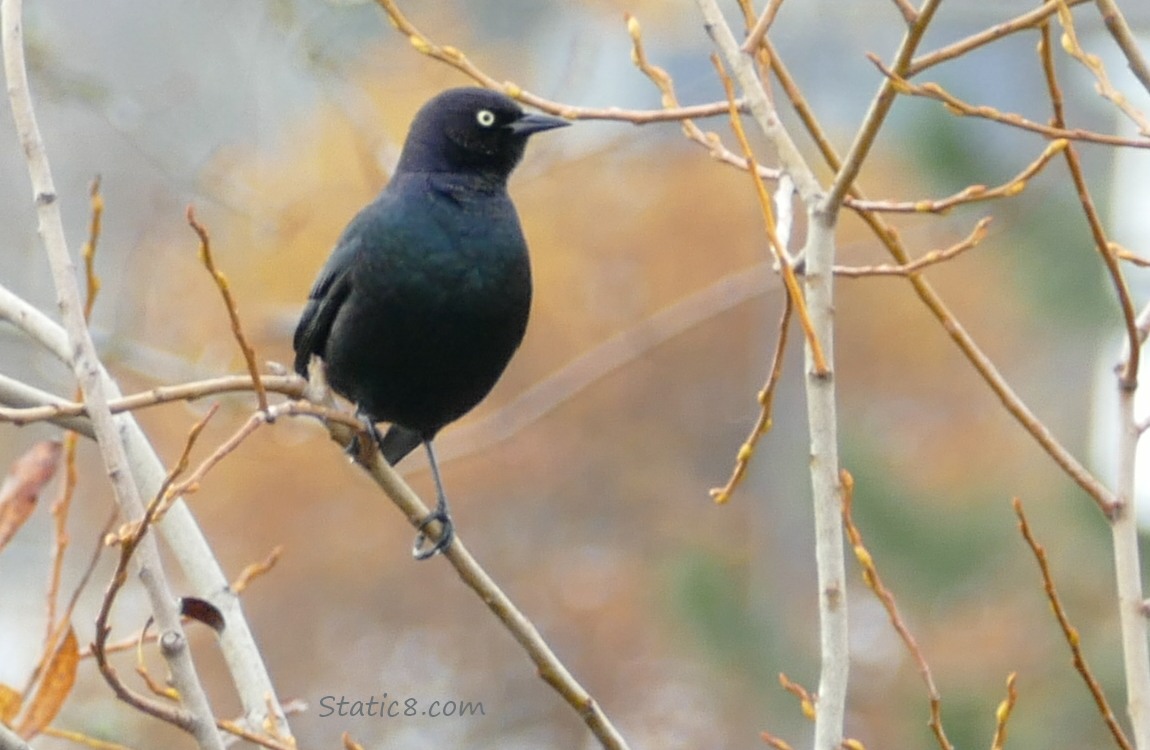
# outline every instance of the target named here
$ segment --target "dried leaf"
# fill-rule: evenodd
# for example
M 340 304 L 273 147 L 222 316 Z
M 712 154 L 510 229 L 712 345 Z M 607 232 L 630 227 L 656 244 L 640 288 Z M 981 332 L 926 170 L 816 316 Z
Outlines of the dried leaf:
M 221 611 L 208 601 L 193 597 L 181 597 L 180 602 L 180 610 L 181 614 L 209 626 L 219 634 L 225 628 L 225 622 Z
M 63 639 L 49 661 L 37 689 L 17 730 L 21 737 L 29 739 L 40 733 L 54 719 L 73 688 L 79 657 L 78 643 L 73 629 L 69 627 Z
M 62 447 L 59 441 L 42 441 L 34 445 L 12 464 L 8 475 L 0 487 L 0 549 L 3 549 L 28 518 L 36 506 L 39 493 L 53 475 L 59 463 Z

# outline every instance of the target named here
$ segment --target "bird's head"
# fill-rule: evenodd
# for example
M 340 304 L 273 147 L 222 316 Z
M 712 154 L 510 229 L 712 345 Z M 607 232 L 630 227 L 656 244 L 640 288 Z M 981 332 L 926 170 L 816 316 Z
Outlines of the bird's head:
M 505 180 L 523 156 L 528 137 L 534 133 L 569 125 L 568 120 L 541 114 L 528 114 L 512 99 L 498 92 L 479 88 L 457 88 L 445 91 L 430 100 L 419 110 L 411 125 L 397 170 L 411 172 L 451 172 L 480 174 Z

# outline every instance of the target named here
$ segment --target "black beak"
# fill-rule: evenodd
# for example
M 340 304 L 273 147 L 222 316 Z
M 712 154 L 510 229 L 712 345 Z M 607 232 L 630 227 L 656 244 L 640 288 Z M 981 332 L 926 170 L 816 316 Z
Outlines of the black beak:
M 542 114 L 526 114 L 517 120 L 506 125 L 515 135 L 527 136 L 539 132 L 566 126 L 572 123 L 565 119 Z

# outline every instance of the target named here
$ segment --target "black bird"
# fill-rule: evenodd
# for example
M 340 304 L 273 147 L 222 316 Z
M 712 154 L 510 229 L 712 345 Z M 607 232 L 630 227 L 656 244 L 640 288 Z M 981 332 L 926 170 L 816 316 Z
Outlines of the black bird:
M 532 290 L 528 253 L 518 217 L 506 189 L 508 177 L 522 158 L 529 135 L 570 124 L 562 118 L 525 113 L 512 98 L 479 87 L 447 90 L 428 101 L 414 117 L 395 172 L 385 189 L 348 224 L 315 282 L 294 335 L 295 370 L 305 376 L 312 355 L 322 358 L 330 387 L 354 404 L 387 461 L 394 465 L 422 442 L 426 449 L 437 491 L 437 508 L 420 524 L 412 555 L 423 560 L 447 548 L 455 535 L 432 444 L 441 428 L 467 413 L 490 392 L 523 338 L 528 319 Z M 435 520 L 442 524 L 438 540 L 424 551 L 425 529 Z M 382 439 L 374 423 L 391 423 Z

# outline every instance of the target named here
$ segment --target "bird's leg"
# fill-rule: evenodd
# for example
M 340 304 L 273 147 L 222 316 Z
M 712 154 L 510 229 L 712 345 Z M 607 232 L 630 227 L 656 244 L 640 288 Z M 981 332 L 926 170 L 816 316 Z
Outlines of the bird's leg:
M 448 505 L 431 440 L 425 440 L 424 444 L 428 457 L 437 495 L 437 504 L 435 509 L 423 519 L 419 526 L 419 531 L 414 543 L 412 553 L 414 558 L 418 560 L 424 560 L 444 551 L 449 547 L 454 539 L 454 525 L 450 515 Z M 440 522 L 441 526 L 438 537 L 429 548 L 423 550 L 424 544 L 428 538 L 425 530 L 431 523 L 436 521 Z
M 369 415 L 357 409 L 356 415 L 363 427 L 363 432 L 356 433 L 345 447 L 345 453 L 354 459 L 361 460 L 365 465 L 369 457 L 372 447 L 379 448 L 382 438 L 374 421 Z M 365 434 L 370 437 L 372 445 L 364 444 L 361 437 Z

